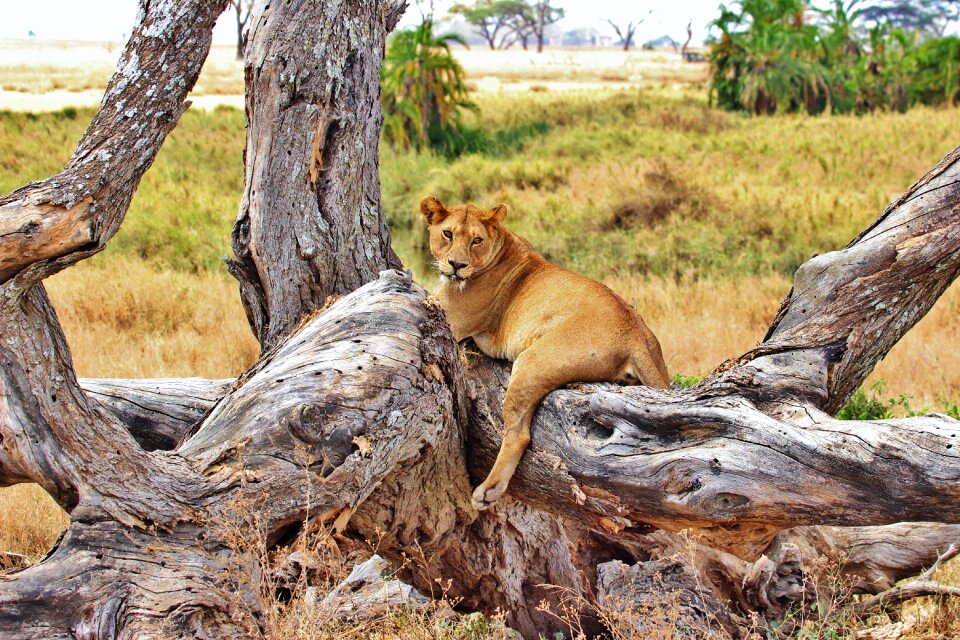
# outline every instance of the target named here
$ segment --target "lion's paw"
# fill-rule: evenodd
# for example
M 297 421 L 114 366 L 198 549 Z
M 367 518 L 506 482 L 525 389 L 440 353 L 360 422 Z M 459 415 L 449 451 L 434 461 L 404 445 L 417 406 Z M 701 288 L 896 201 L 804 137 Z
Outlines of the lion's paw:
M 472 504 L 475 509 L 482 511 L 490 508 L 506 493 L 507 483 L 494 483 L 486 481 L 477 487 L 472 496 Z

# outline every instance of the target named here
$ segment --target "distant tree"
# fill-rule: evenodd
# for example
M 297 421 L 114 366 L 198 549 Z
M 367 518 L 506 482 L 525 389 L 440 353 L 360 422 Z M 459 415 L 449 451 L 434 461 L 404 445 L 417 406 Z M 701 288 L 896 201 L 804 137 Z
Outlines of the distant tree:
M 946 28 L 960 17 L 960 0 L 877 0 L 860 9 L 860 16 L 864 21 L 876 24 L 887 24 L 893 27 L 898 27 L 908 32 L 921 32 L 936 37 L 943 37 Z
M 519 41 L 524 51 L 529 49 L 530 40 L 534 37 L 533 25 L 530 14 L 518 14 L 512 22 L 510 26 L 512 31 L 513 40 L 503 48 L 508 48 L 514 41 Z
M 685 57 L 691 41 L 693 37 L 692 26 L 692 20 L 689 20 L 686 27 L 687 37 L 683 44 L 681 48 L 681 56 Z
M 236 60 L 243 60 L 246 46 L 247 36 L 247 32 L 245 28 L 250 16 L 254 0 L 230 0 L 235 10 L 237 30 L 237 41 Z
M 530 8 L 528 4 L 522 0 L 478 0 L 472 4 L 459 3 L 450 8 L 450 13 L 463 16 L 466 21 L 475 27 L 478 33 L 484 38 L 491 49 L 501 49 L 509 47 L 521 37 L 517 27 L 525 23 L 523 16 Z
M 542 52 L 544 43 L 546 28 L 562 19 L 564 15 L 564 9 L 551 6 L 551 0 L 537 0 L 530 5 L 524 13 L 526 20 L 526 26 L 531 32 L 537 43 L 537 53 Z
M 636 30 L 652 12 L 652 9 L 647 15 L 635 21 L 631 20 L 623 29 L 618 25 L 609 19 L 607 21 L 614 30 L 624 51 L 628 51 L 633 42 Z

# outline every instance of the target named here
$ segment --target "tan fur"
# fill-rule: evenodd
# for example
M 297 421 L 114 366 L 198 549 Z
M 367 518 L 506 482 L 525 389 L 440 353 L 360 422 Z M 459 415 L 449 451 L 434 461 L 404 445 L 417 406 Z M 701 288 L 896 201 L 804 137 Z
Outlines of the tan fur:
M 448 208 L 431 196 L 419 205 L 429 224 L 430 246 L 443 280 L 437 294 L 457 341 L 471 337 L 485 354 L 515 362 L 504 402 L 504 438 L 498 457 L 486 480 L 473 493 L 474 507 L 487 509 L 502 496 L 530 440 L 530 425 L 535 409 L 546 394 L 569 383 L 609 381 L 668 388 L 669 378 L 658 340 L 629 305 L 604 285 L 556 266 L 543 259 L 527 241 L 509 231 L 503 224 L 508 209 L 502 204 L 488 212 L 469 204 Z

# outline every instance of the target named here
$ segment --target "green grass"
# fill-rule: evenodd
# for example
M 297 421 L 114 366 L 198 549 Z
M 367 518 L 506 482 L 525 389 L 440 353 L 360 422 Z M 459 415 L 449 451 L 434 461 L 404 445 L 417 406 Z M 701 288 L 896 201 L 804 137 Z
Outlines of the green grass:
M 915 408 L 910 404 L 914 401 L 909 395 L 885 396 L 886 385 L 882 379 L 870 385 L 868 389 L 862 387 L 853 394 L 846 404 L 836 415 L 837 419 L 850 420 L 875 420 L 926 415 L 932 412 L 942 413 L 960 421 L 960 407 L 957 403 L 947 400 L 941 400 L 941 406 L 934 408 Z
M 596 278 L 612 273 L 654 275 L 680 279 L 781 273 L 788 276 L 810 256 L 843 246 L 898 194 L 953 148 L 957 110 L 917 109 L 905 114 L 882 113 L 869 116 L 748 118 L 708 109 L 703 93 L 650 91 L 482 96 L 480 114 L 469 123 L 477 131 L 476 152 L 452 159 L 426 152 L 381 150 L 383 204 L 401 255 L 421 277 L 426 260 L 418 201 L 430 193 L 449 203 L 471 201 L 482 207 L 507 202 L 510 225 L 556 262 Z M 123 227 L 107 252 L 155 261 L 163 266 L 196 271 L 220 268 L 221 257 L 229 253 L 229 235 L 242 187 L 243 113 L 222 107 L 212 112 L 187 112 L 146 175 Z M 0 190 L 6 192 L 60 168 L 92 115 L 90 110 L 48 114 L 0 114 Z
M 896 196 L 951 149 L 957 111 L 918 109 L 906 114 L 821 118 L 795 116 L 760 120 L 708 110 L 704 97 L 691 93 L 668 97 L 652 91 L 614 94 L 541 94 L 483 99 L 478 125 L 493 130 L 537 125 L 545 133 L 525 138 L 514 153 L 472 154 L 452 161 L 428 154 L 382 152 L 384 202 L 392 227 L 415 230 L 420 223 L 416 203 L 426 193 L 451 202 L 471 201 L 483 207 L 506 201 L 510 208 L 509 224 L 555 261 L 596 278 L 614 271 L 681 278 L 720 277 L 774 272 L 789 275 L 810 256 L 843 246 Z
M 243 186 L 242 157 L 244 141 L 244 114 L 233 108 L 219 108 L 210 112 L 190 111 L 169 137 L 154 164 L 142 180 L 123 225 L 105 253 L 109 256 L 140 258 L 164 267 L 188 271 L 221 270 L 221 258 L 230 252 L 230 234 Z M 60 112 L 41 114 L 0 112 L 0 192 L 7 193 L 31 181 L 43 179 L 62 168 L 93 115 L 90 109 L 67 109 Z
M 606 282 L 677 282 L 681 288 L 699 280 L 718 283 L 757 282 L 770 275 L 790 279 L 795 268 L 815 254 L 842 247 L 881 212 L 888 203 L 952 149 L 959 110 L 918 108 L 904 114 L 884 113 L 862 116 L 750 118 L 709 109 L 703 93 L 648 90 L 598 93 L 537 93 L 481 97 L 479 114 L 470 119 L 476 152 L 452 159 L 434 153 L 381 149 L 382 198 L 398 254 L 427 287 L 434 283 L 418 202 L 430 193 L 449 203 L 469 202 L 488 207 L 504 201 L 509 207 L 508 223 L 552 261 Z M 242 190 L 243 113 L 237 109 L 187 112 L 141 183 L 122 228 L 95 265 L 122 270 L 129 260 L 148 263 L 158 270 L 226 274 L 221 257 L 230 254 L 229 236 Z M 70 109 L 45 115 L 0 112 L 0 193 L 49 176 L 62 167 L 93 114 L 91 110 Z M 840 415 L 853 419 L 913 413 L 909 397 L 885 398 L 878 389 L 859 391 Z M 940 373 L 930 381 L 895 378 L 896 390 L 920 394 L 918 404 L 939 405 L 941 396 L 953 397 L 953 378 Z M 756 314 L 756 301 L 747 306 L 731 286 L 732 297 L 709 314 Z M 673 324 L 700 311 L 679 306 L 659 321 Z M 941 341 L 950 342 L 951 327 L 940 318 Z M 671 342 L 683 354 L 682 336 L 673 335 Z M 946 403 L 943 411 L 957 413 L 956 406 Z

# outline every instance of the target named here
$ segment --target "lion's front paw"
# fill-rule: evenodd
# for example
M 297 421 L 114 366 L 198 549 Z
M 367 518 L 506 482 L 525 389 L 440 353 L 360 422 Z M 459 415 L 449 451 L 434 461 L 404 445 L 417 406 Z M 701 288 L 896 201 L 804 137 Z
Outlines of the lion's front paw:
M 496 483 L 488 479 L 477 487 L 472 496 L 472 506 L 479 511 L 485 510 L 491 507 L 503 496 L 506 491 L 508 483 L 504 482 Z

